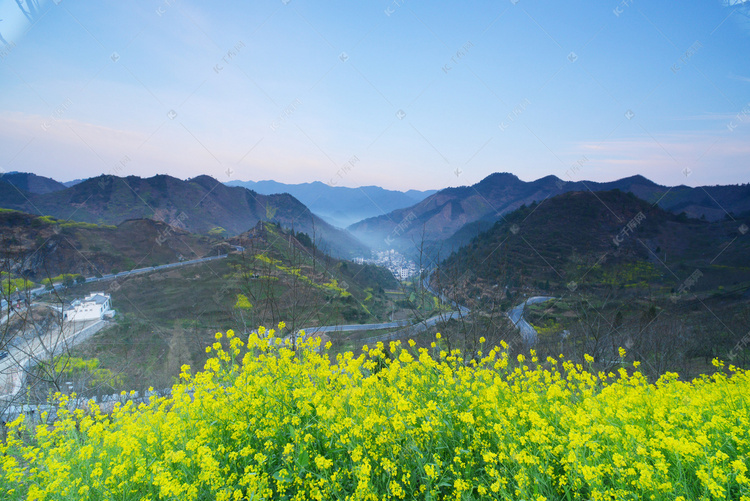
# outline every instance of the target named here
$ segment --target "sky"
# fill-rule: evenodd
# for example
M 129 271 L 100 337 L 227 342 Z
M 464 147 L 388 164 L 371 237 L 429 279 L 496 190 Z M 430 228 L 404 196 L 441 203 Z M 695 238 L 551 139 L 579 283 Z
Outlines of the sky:
M 405 0 L 350 1 L 262 0 L 247 2 L 172 0 L 115 1 L 107 0 L 0 0 L 0 172 L 27 171 L 65 181 L 103 174 L 149 176 L 167 174 L 184 179 L 205 174 L 222 181 L 272 179 L 286 184 L 319 181 L 336 186 L 378 185 L 390 189 L 431 189 L 474 184 L 493 172 L 510 172 L 527 182 L 552 174 L 566 181 L 610 181 L 639 173 L 662 185 L 703 185 L 747 183 L 750 173 L 750 3 L 737 0 L 698 0 L 690 2 L 621 0 L 550 2 L 519 0 L 452 2 Z

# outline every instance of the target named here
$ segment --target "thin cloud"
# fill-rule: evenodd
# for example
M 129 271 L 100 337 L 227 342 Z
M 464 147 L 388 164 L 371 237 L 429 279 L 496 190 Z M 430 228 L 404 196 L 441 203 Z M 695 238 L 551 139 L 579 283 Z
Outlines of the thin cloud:
M 723 133 L 676 133 L 655 135 L 655 140 L 648 137 L 626 138 L 602 142 L 585 142 L 577 144 L 574 151 L 586 155 L 587 161 L 575 174 L 580 179 L 595 178 L 594 172 L 600 173 L 608 173 L 610 178 L 624 177 L 636 174 L 642 174 L 661 184 L 670 185 L 686 183 L 688 179 L 684 172 L 686 168 L 692 173 L 701 174 L 690 178 L 690 181 L 700 184 L 715 174 L 718 167 L 728 176 L 746 171 L 746 160 L 750 154 L 750 143 L 747 132 L 738 128 L 731 132 L 727 130 Z
M 711 121 L 728 122 L 736 117 L 737 113 L 726 112 L 718 113 L 707 112 L 698 115 L 694 115 L 675 117 L 672 118 L 673 121 Z
M 730 74 L 729 77 L 731 79 L 748 83 L 750 83 L 750 77 L 742 76 L 740 75 Z

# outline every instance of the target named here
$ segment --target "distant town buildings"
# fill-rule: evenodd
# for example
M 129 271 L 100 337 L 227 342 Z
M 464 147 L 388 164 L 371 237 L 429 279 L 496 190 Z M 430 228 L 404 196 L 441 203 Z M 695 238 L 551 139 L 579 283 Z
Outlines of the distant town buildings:
M 419 274 L 422 270 L 418 268 L 414 262 L 406 258 L 394 249 L 384 251 L 373 251 L 371 258 L 356 257 L 352 260 L 356 263 L 361 264 L 367 263 L 374 264 L 387 268 L 394 276 L 397 280 L 404 281 L 415 275 Z
M 403 268 L 399 268 L 397 278 L 402 281 L 416 274 L 416 270 L 411 268 L 405 268 L 401 267 Z M 394 271 L 394 276 L 396 275 Z
M 66 321 L 74 321 L 97 320 L 113 317 L 115 313 L 111 306 L 111 296 L 102 292 L 95 292 L 90 294 L 81 300 L 74 300 L 63 312 L 63 319 Z

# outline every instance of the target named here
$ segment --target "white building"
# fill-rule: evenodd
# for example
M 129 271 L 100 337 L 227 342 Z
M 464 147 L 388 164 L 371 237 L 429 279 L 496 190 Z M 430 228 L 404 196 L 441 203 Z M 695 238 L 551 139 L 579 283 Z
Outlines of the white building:
M 69 307 L 64 310 L 62 318 L 66 321 L 74 321 L 97 320 L 113 317 L 115 312 L 111 308 L 111 295 L 100 292 L 94 292 L 85 297 L 83 300 L 74 300 Z

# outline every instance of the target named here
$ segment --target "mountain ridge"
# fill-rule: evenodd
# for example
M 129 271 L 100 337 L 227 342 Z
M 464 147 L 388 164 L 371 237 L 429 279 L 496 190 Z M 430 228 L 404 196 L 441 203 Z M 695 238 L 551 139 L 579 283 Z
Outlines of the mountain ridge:
M 26 192 L 38 194 L 42 194 L 49 193 L 66 189 L 65 184 L 48 177 L 41 176 L 31 173 L 13 171 L 0 175 L 0 183 L 8 183 Z
M 596 192 L 618 189 L 624 192 L 630 192 L 642 199 L 676 214 L 685 212 L 687 216 L 715 221 L 750 211 L 750 185 L 711 186 L 691 188 L 683 185 L 675 187 L 660 186 L 640 174 L 605 183 L 589 181 L 566 181 L 551 175 L 527 183 L 511 173 L 493 173 L 474 185 L 447 188 L 432 195 L 412 206 L 396 210 L 388 214 L 363 220 L 347 227 L 353 234 L 375 248 L 391 245 L 402 251 L 408 250 L 416 239 L 423 239 L 430 244 L 447 240 L 453 250 L 468 242 L 467 235 L 473 235 L 484 225 L 490 225 L 505 214 L 535 201 L 540 202 L 553 196 L 572 191 L 587 191 Z
M 0 206 L 25 212 L 91 223 L 117 224 L 128 219 L 148 218 L 158 220 L 194 233 L 207 234 L 212 231 L 229 235 L 239 234 L 253 227 L 259 221 L 275 221 L 286 227 L 307 233 L 316 240 L 317 245 L 338 256 L 360 255 L 369 253 L 369 249 L 346 231 L 332 226 L 311 212 L 305 205 L 290 194 L 263 195 L 241 187 L 229 187 L 209 176 L 203 175 L 185 180 L 162 174 L 146 178 L 135 176 L 121 177 L 106 175 L 90 178 L 65 189 L 43 194 L 30 193 L 5 183 L 0 183 Z

